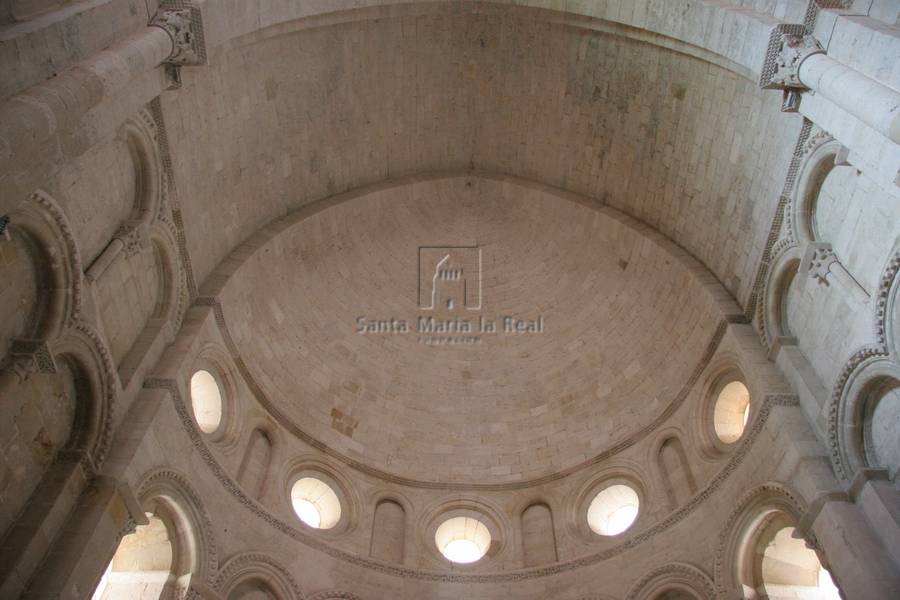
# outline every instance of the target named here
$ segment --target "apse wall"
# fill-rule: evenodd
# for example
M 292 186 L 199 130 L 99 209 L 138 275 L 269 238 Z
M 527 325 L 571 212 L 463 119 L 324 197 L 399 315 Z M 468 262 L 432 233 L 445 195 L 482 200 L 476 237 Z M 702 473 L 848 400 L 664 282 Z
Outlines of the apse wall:
M 203 237 L 187 239 L 198 279 L 202 280 L 237 242 L 275 216 L 318 199 L 376 181 L 411 173 L 471 167 L 522 176 L 600 199 L 652 225 L 703 261 L 737 298 L 747 298 L 799 124 L 777 112 L 777 99 L 759 90 L 741 67 L 695 49 L 599 22 L 522 9 L 473 5 L 462 11 L 439 5 L 411 5 L 407 15 L 357 12 L 334 24 L 317 18 L 284 23 L 230 41 L 215 50 L 208 69 L 185 72 L 182 93 L 164 98 L 179 189 L 194 200 L 184 208 L 185 223 Z
M 672 409 L 715 335 L 724 307 L 715 289 L 697 279 L 698 263 L 683 262 L 672 246 L 643 237 L 640 227 L 609 207 L 584 205 L 524 183 L 474 175 L 435 177 L 358 196 L 310 216 L 273 238 L 235 269 L 232 262 L 213 274 L 215 280 L 228 271 L 229 281 L 216 296 L 235 349 L 276 418 L 350 460 L 391 475 L 436 483 L 521 482 L 569 471 L 653 427 Z M 481 270 L 466 282 L 479 288 L 478 310 L 423 311 L 415 293 L 420 272 L 421 248 L 436 245 L 477 245 Z M 366 332 L 359 319 L 370 327 L 386 320 L 403 321 L 408 331 Z M 507 318 L 523 321 L 536 331 L 507 331 Z M 433 324 L 449 323 L 450 331 L 428 325 Z M 436 346 L 437 340 L 461 344 Z
M 134 563 L 168 594 L 222 600 L 266 593 L 280 599 L 505 598 L 571 600 L 735 597 L 767 587 L 762 567 L 780 559 L 781 542 L 809 547 L 802 564 L 822 564 L 847 598 L 894 598 L 900 594 L 896 430 L 900 307 L 896 177 L 900 147 L 821 93 L 802 91 L 798 115 L 778 112 L 781 92 L 759 91 L 757 77 L 780 25 L 802 26 L 825 45 L 828 57 L 883 87 L 897 89 L 895 12 L 885 1 L 834 9 L 832 2 L 556 2 L 551 10 L 487 3 L 321 3 L 219 0 L 192 3 L 191 25 L 208 52 L 195 66 L 173 62 L 171 29 L 146 26 L 158 2 L 16 0 L 0 7 L 0 179 L 0 274 L 7 285 L 0 289 L 0 446 L 0 597 L 90 597 L 120 547 L 127 555 L 149 530 L 155 560 Z M 476 202 L 524 197 L 529 211 L 563 206 L 572 219 L 523 229 L 535 245 L 554 236 L 561 257 L 616 231 L 595 270 L 647 302 L 633 311 L 621 301 L 617 315 L 658 328 L 660 345 L 639 335 L 647 361 L 634 371 L 622 339 L 608 362 L 642 385 L 616 387 L 611 416 L 584 387 L 546 406 L 579 434 L 546 430 L 507 453 L 537 460 L 534 470 L 490 463 L 462 472 L 422 468 L 411 453 L 391 464 L 392 446 L 356 418 L 380 413 L 352 412 L 355 388 L 304 381 L 344 400 L 288 415 L 295 381 L 310 363 L 285 361 L 269 382 L 261 381 L 266 361 L 303 348 L 266 348 L 264 336 L 285 334 L 241 287 L 259 277 L 259 303 L 286 298 L 278 277 L 258 272 L 279 261 L 322 285 L 313 268 L 341 256 L 346 217 L 369 201 L 384 213 L 370 220 L 396 232 L 384 204 L 399 196 L 407 216 L 435 201 L 468 205 L 466 181 L 478 191 Z M 463 515 L 482 519 L 493 539 L 481 561 L 468 566 L 449 563 L 435 545 L 435 531 L 444 518 Z M 294 482 L 308 476 L 329 484 L 343 509 L 330 530 L 308 527 L 292 507 Z M 614 535 L 587 520 L 593 498 L 613 485 L 630 486 L 640 501 L 634 525 Z M 191 396 L 193 374 L 207 372 L 222 397 L 220 426 Z M 298 321 L 338 298 L 308 286 Z M 529 446 L 543 437 L 554 442 L 553 459 Z M 565 348 L 566 356 L 602 357 L 601 349 Z M 470 451 L 463 440 L 450 440 L 443 455 Z M 264 331 L 244 322 L 247 313 L 266 320 Z M 366 437 L 366 453 L 353 446 L 354 435 Z M 330 363 L 346 349 L 324 348 Z
M 639 591 L 661 557 L 679 548 L 686 530 L 713 539 L 725 534 L 720 525 L 745 509 L 740 500 L 749 490 L 768 498 L 782 493 L 756 465 L 767 464 L 777 471 L 797 469 L 799 457 L 765 441 L 807 429 L 798 418 L 796 402 L 775 370 L 762 357 L 749 324 L 728 324 L 741 313 L 698 263 L 642 224 L 585 198 L 519 180 L 499 179 L 471 173 L 424 178 L 352 192 L 272 223 L 220 265 L 202 291 L 202 301 L 187 314 L 184 330 L 148 384 L 170 396 L 153 425 L 157 440 L 131 466 L 136 476 L 162 456 L 163 463 L 189 455 L 204 463 L 191 482 L 210 515 L 231 515 L 230 520 L 212 519 L 218 553 L 241 539 L 241 546 L 278 548 L 277 562 L 309 589 L 339 588 L 366 597 L 492 597 L 505 592 L 521 598 L 580 598 L 596 592 L 597 581 L 604 581 L 603 593 L 616 597 Z M 349 214 L 386 213 L 400 217 L 435 202 L 436 195 L 450 204 L 463 201 L 467 190 L 482 203 L 498 202 L 490 196 L 530 199 L 564 214 L 567 209 L 583 223 L 591 211 L 622 248 L 633 235 L 650 245 L 634 266 L 649 270 L 666 255 L 669 270 L 682 271 L 713 333 L 689 364 L 682 356 L 678 371 L 690 373 L 659 420 L 582 464 L 532 481 L 490 481 L 414 480 L 409 469 L 400 476 L 339 455 L 337 447 L 297 433 L 297 426 L 314 428 L 307 417 L 293 420 L 286 403 L 270 409 L 265 384 L 257 385 L 258 366 L 242 354 L 255 352 L 237 330 L 253 331 L 249 321 L 235 322 L 249 308 L 239 300 L 258 271 L 281 255 L 303 270 L 303 259 L 315 269 L 327 264 L 325 253 L 353 261 L 339 223 L 365 248 L 360 222 Z M 494 544 L 488 556 L 474 565 L 453 565 L 439 555 L 430 536 L 442 516 L 463 510 L 479 515 L 489 524 Z M 622 535 L 603 537 L 591 531 L 586 521 L 587 505 L 597 492 L 616 482 L 637 490 L 641 507 L 636 523 Z M 341 519 L 333 529 L 317 530 L 305 526 L 290 507 L 290 484 L 301 476 L 315 476 L 329 483 L 341 500 Z M 712 409 L 725 382 L 744 381 L 751 393 L 748 425 L 736 443 L 717 443 Z M 220 428 L 209 435 L 199 430 L 190 402 L 189 379 L 198 367 L 217 373 L 226 407 Z M 259 466 L 266 485 L 261 495 L 241 477 L 242 465 L 256 451 L 255 432 L 264 431 L 271 449 Z M 711 545 L 678 550 L 680 558 L 699 565 L 714 562 L 720 550 Z M 689 565 L 674 569 L 702 594 L 714 594 L 712 580 Z M 328 231 L 335 242 L 316 244 L 316 253 L 296 252 L 296 242 Z M 666 465 L 666 448 L 675 446 L 684 457 L 679 478 Z M 384 502 L 401 507 L 390 532 L 382 532 Z M 534 527 L 529 509 L 536 506 L 549 513 L 551 526 Z M 799 492 L 783 492 L 800 508 Z M 320 303 L 311 301 L 304 306 L 313 311 Z M 298 298 L 312 298 L 300 290 Z

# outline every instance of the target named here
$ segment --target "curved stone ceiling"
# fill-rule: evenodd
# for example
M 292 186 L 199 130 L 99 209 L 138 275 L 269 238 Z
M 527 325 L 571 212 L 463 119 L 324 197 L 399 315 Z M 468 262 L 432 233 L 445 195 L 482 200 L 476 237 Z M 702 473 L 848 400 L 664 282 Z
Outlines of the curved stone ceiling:
M 279 417 L 353 461 L 406 478 L 440 482 L 512 482 L 537 478 L 578 465 L 651 425 L 676 397 L 703 356 L 721 316 L 714 301 L 689 270 L 665 250 L 612 216 L 545 191 L 498 180 L 459 176 L 387 188 L 318 212 L 281 232 L 242 264 L 219 296 L 231 336 L 248 369 Z M 526 321 L 523 332 L 507 331 L 505 317 Z M 447 278 L 433 279 L 440 263 L 449 257 Z M 494 323 L 497 331 L 482 331 L 481 321 Z M 428 309 L 435 288 L 436 309 Z
M 515 175 L 600 199 L 655 227 L 704 262 L 737 299 L 749 298 L 799 125 L 777 111 L 778 96 L 758 89 L 757 82 L 697 56 L 709 56 L 681 42 L 596 19 L 576 18 L 549 11 L 476 3 L 414 3 L 374 12 L 337 13 L 330 18 L 298 19 L 233 39 L 212 50 L 208 68 L 183 70 L 184 88 L 162 99 L 179 195 L 192 200 L 182 205 L 189 252 L 197 280 L 201 282 L 229 252 L 264 224 L 302 206 L 344 191 L 414 173 L 473 168 Z

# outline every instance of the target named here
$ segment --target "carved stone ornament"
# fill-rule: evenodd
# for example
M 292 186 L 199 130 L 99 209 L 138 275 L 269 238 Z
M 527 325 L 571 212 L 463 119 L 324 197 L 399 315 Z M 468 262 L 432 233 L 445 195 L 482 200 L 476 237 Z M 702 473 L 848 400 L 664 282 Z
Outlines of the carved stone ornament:
M 128 224 L 120 226 L 115 235 L 124 245 L 123 250 L 127 257 L 133 256 L 139 253 L 149 245 L 149 236 L 147 224 L 141 223 L 139 224 Z
M 764 89 L 801 90 L 809 89 L 801 81 L 799 77 L 799 65 L 808 57 L 814 54 L 826 53 L 824 49 L 806 29 L 803 25 L 782 25 L 777 26 L 772 30 L 759 82 L 760 87 Z
M 135 533 L 138 524 L 134 518 L 130 515 L 128 515 L 117 533 L 117 538 L 120 542 L 123 537 Z
M 9 352 L 12 368 L 22 383 L 33 373 L 55 374 L 57 370 L 57 365 L 47 342 L 43 340 L 25 339 L 12 339 Z
M 838 261 L 832 249 L 828 247 L 821 247 L 814 249 L 810 258 L 809 267 L 810 276 L 821 284 L 829 285 L 828 278 L 832 265 Z
M 175 1 L 163 2 L 158 11 L 151 21 L 150 26 L 159 27 L 168 33 L 173 43 L 173 49 L 170 55 L 164 62 L 171 65 L 180 66 L 190 66 L 206 64 L 206 53 L 201 13 L 199 8 L 181 0 Z

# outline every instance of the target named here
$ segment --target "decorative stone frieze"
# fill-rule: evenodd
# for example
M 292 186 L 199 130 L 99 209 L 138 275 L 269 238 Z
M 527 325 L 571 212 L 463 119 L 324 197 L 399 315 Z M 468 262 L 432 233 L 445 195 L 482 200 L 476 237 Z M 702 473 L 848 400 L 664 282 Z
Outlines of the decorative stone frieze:
M 309 597 L 309 600 L 359 600 L 359 597 L 349 592 L 338 590 L 330 590 L 316 593 Z
M 818 17 L 822 10 L 833 9 L 847 8 L 852 4 L 852 0 L 810 0 L 804 19 L 804 23 L 810 30 L 814 27 Z

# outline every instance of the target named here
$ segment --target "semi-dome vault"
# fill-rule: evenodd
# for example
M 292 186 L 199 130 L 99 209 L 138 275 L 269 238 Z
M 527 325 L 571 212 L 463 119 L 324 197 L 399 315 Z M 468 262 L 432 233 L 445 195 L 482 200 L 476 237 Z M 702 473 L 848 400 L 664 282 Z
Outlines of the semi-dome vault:
M 900 596 L 898 284 L 900 265 L 900 74 L 900 6 L 893 2 L 707 0 L 542 2 L 293 2 L 229 0 L 0 0 L 0 531 L 0 598 L 427 599 L 894 598 Z

